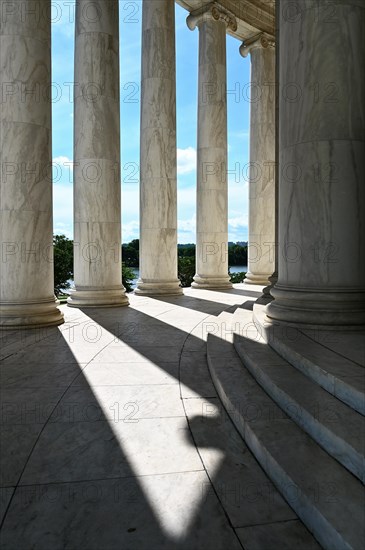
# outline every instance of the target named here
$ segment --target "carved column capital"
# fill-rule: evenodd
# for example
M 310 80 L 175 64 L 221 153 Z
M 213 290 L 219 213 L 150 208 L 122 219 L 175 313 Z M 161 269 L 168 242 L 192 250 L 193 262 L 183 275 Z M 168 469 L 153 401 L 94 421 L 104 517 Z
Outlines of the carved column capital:
M 263 49 L 270 48 L 275 48 L 275 42 L 274 38 L 264 33 L 260 33 L 248 39 L 243 41 L 239 49 L 240 53 L 243 57 L 247 57 L 250 52 L 254 49 L 263 48 Z
M 217 2 L 213 2 L 209 4 L 190 13 L 186 21 L 188 26 L 190 30 L 194 30 L 198 26 L 204 22 L 209 20 L 218 21 L 222 21 L 227 25 L 225 26 L 234 32 L 237 30 L 237 22 L 234 14 L 229 11 L 218 3 Z

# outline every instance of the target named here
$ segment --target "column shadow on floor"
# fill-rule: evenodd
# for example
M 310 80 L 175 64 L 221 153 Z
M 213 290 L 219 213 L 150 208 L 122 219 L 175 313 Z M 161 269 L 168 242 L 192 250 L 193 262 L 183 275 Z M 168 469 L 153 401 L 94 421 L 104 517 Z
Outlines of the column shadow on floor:
M 115 408 L 102 406 L 81 369 L 80 360 L 73 352 L 64 333 L 60 336 L 56 328 L 49 331 L 48 339 L 27 346 L 26 350 L 5 360 L 2 368 L 3 390 L 6 406 L 3 426 L 5 437 L 5 472 L 2 485 L 6 489 L 5 514 L 1 535 L 3 549 L 31 547 L 41 548 L 127 548 L 139 550 L 144 548 L 189 549 L 209 547 L 209 540 L 214 541 L 214 549 L 241 547 L 213 493 L 202 496 L 200 486 L 205 477 L 197 471 L 158 473 L 136 477 L 135 465 L 123 448 L 123 436 L 134 442 L 142 419 L 136 424 L 124 422 L 130 411 L 120 407 L 115 419 Z M 136 310 L 100 310 L 86 309 L 85 314 L 120 343 L 120 356 L 132 349 L 178 380 L 176 366 L 179 362 L 183 344 L 189 334 Z M 192 498 L 188 508 L 196 509 L 189 520 L 185 518 L 186 532 L 178 537 L 170 536 L 161 509 L 168 515 L 168 506 L 186 516 L 186 509 L 178 502 Z M 191 347 L 201 349 L 202 340 L 190 336 Z M 143 440 L 132 451 L 138 454 L 144 453 Z M 185 434 L 195 454 L 194 441 Z M 184 382 L 197 391 L 193 380 Z M 151 418 L 150 426 L 158 422 L 158 418 Z M 108 352 L 109 344 L 99 351 Z M 176 526 L 182 521 L 177 513 Z M 15 490 L 8 502 L 12 486 Z M 175 493 L 170 495 L 172 485 Z M 133 330 L 128 329 L 132 322 Z

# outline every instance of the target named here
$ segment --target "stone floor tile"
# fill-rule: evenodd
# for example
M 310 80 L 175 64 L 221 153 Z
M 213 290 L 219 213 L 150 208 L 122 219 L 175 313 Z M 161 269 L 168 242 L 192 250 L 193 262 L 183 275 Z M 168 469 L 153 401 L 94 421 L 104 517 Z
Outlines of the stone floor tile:
M 184 404 L 195 443 L 208 473 L 234 528 L 258 523 L 280 521 L 296 518 L 295 514 L 283 499 L 265 474 L 239 435 L 218 399 L 185 399 Z
M 133 346 L 129 345 L 124 347 L 112 346 L 108 346 L 92 358 L 99 363 L 124 362 L 137 362 L 150 361 L 158 365 L 162 362 L 162 363 L 178 361 L 181 353 L 181 346 L 167 347 L 161 346 L 143 346 L 137 345 Z
M 245 550 L 294 550 L 320 550 L 322 548 L 299 520 L 290 521 L 268 524 L 258 525 L 237 529 L 237 532 Z
M 5 513 L 8 507 L 8 505 L 13 494 L 15 489 L 15 487 L 0 487 L 0 523 L 2 523 Z M 1 540 L 1 532 L 0 534 L 0 542 Z
M 127 363 L 129 362 L 111 363 L 100 363 L 96 361 L 90 363 L 78 378 L 74 381 L 73 386 L 86 386 L 84 385 L 97 386 L 148 385 L 179 384 L 178 373 L 179 366 L 178 362 L 155 364 L 148 361 Z
M 37 484 L 113 478 L 137 475 L 146 475 L 199 470 L 203 468 L 189 431 L 185 417 L 180 418 L 142 419 L 135 423 L 118 422 L 110 423 L 103 421 L 91 423 L 87 422 L 48 424 L 42 434 L 22 476 L 21 484 Z
M 50 422 L 77 422 L 81 421 L 92 422 L 108 419 L 109 420 L 136 421 L 142 418 L 177 417 L 185 415 L 180 398 L 179 385 L 172 385 L 146 385 L 124 386 L 95 386 L 91 387 L 72 386 L 67 392 L 52 415 Z
M 180 371 L 181 393 L 182 397 L 186 398 L 193 397 L 207 397 L 216 396 L 216 391 L 210 376 L 207 363 L 206 352 L 196 351 L 183 351 L 180 362 Z
M 5 425 L 11 425 L 18 424 L 25 425 L 38 424 L 43 425 L 52 413 L 62 396 L 65 392 L 65 388 L 55 388 L 39 387 L 19 388 L 12 387 L 0 391 L 0 400 L 1 404 L 0 413 L 0 424 Z
M 0 364 L 0 385 L 3 390 L 8 389 L 53 388 L 62 388 L 66 389 L 79 375 L 85 365 L 76 362 L 70 363 L 59 363 L 50 361 L 42 363 L 34 362 L 24 360 L 16 363 L 7 363 L 6 361 Z
M 21 425 L 22 424 L 10 425 L 1 425 L 0 428 L 0 487 L 7 487 L 17 484 L 25 464 L 42 429 L 43 425 L 39 424 Z
M 209 482 L 205 472 L 195 472 L 150 476 L 135 478 L 77 483 L 19 487 L 14 496 L 4 524 L 2 535 L 2 550 L 16 550 L 28 548 L 43 550 L 85 549 L 90 550 L 119 550 L 123 548 L 130 550 L 198 550 L 205 549 L 224 550 L 242 550 L 235 533 L 229 525 L 215 493 L 203 490 Z M 19 518 L 23 519 L 19 529 Z

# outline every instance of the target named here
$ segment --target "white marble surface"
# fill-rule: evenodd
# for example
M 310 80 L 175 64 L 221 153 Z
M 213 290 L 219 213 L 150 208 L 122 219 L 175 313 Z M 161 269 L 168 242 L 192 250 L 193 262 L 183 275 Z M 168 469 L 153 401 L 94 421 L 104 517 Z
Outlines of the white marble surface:
M 187 337 L 203 344 L 204 321 L 209 311 L 215 314 L 245 299 L 239 292 L 211 292 L 187 289 L 187 295 L 155 299 L 132 295 L 130 308 L 80 310 L 63 307 L 67 322 L 61 327 L 37 333 L 33 343 L 17 333 L 0 347 L 6 358 L 0 365 L 1 397 L 7 408 L 2 415 L 2 434 L 5 444 L 1 446 L 1 495 L 6 514 L 1 534 L 3 547 L 9 550 L 29 546 L 40 548 L 102 548 L 159 549 L 226 548 L 239 549 L 238 539 L 226 514 L 226 506 L 214 491 L 211 478 L 218 489 L 226 484 L 227 469 L 217 468 L 226 452 L 224 448 L 218 448 L 211 432 L 206 432 L 212 464 L 207 475 L 189 428 L 180 391 L 184 388 L 199 395 L 198 370 L 208 375 L 206 362 L 193 362 L 180 382 L 179 362 Z M 249 465 L 259 476 L 257 483 L 265 483 L 252 456 Z M 241 525 L 251 524 L 255 514 L 251 513 Z M 7 509 L 15 485 L 17 490 Z M 204 417 L 200 433 L 204 432 Z
M 177 169 L 176 146 L 176 71 L 175 48 L 175 20 L 174 3 L 158 0 L 143 1 L 142 34 L 142 64 L 141 109 L 140 174 L 140 274 L 135 293 L 142 295 L 173 295 L 183 293 L 177 277 Z
M 217 392 L 233 422 L 262 467 L 285 499 L 325 549 L 350 547 L 362 548 L 364 521 L 364 496 L 361 481 L 353 476 L 354 465 L 347 461 L 342 454 L 347 442 L 352 441 L 353 450 L 363 455 L 363 446 L 359 440 L 359 430 L 363 419 L 354 411 L 349 411 L 347 406 L 339 402 L 322 389 L 313 387 L 313 382 L 295 380 L 295 367 L 291 365 L 286 368 L 293 373 L 283 371 L 283 359 L 272 351 L 257 334 L 256 321 L 246 302 L 231 315 L 231 326 L 234 332 L 234 346 L 238 353 L 230 353 L 229 346 L 233 347 L 224 335 L 227 330 L 227 311 L 218 315 L 217 324 L 223 319 L 222 329 L 208 335 L 207 352 L 209 367 Z M 285 392 L 274 395 L 266 383 L 268 375 L 281 385 Z M 332 442 L 336 439 L 342 464 L 338 462 Z M 306 416 L 311 408 L 314 421 L 310 430 Z M 329 487 L 335 489 L 336 497 L 329 499 L 327 491 Z M 358 456 L 357 466 L 363 470 L 363 457 Z M 308 342 L 307 351 L 316 347 L 316 342 Z M 337 357 L 345 361 L 347 350 L 342 348 L 342 356 Z M 319 429 L 328 434 L 322 439 L 319 435 Z M 319 368 L 325 369 L 327 363 L 319 362 Z M 326 351 L 325 342 L 321 341 L 321 348 Z M 294 422 L 285 416 L 287 411 L 292 417 Z M 294 407 L 294 394 L 298 398 Z M 320 490 L 313 493 L 313 486 Z M 251 540 L 245 544 L 249 549 Z M 352 424 L 355 418 L 356 428 Z M 286 546 L 278 544 L 279 548 Z M 282 376 L 277 376 L 282 371 Z
M 121 306 L 129 304 L 121 280 L 121 193 L 120 168 L 119 42 L 119 29 L 118 4 L 117 0 L 90 2 L 86 0 L 77 0 L 76 7 L 75 83 L 74 148 L 75 169 L 74 174 L 74 272 L 75 288 L 68 301 L 69 305 L 75 307 Z
M 272 42 L 260 39 L 250 46 L 252 98 L 256 98 L 250 102 L 250 159 L 249 194 L 248 271 L 244 282 L 254 284 L 269 284 L 269 280 L 275 269 L 275 48 Z
M 197 150 L 197 230 L 196 273 L 192 288 L 227 288 L 231 286 L 228 275 L 228 194 L 227 171 L 227 111 L 226 88 L 226 39 L 227 21 L 223 19 L 223 12 L 218 12 L 222 17 L 214 18 L 212 8 L 208 7 L 205 13 L 192 21 L 190 15 L 187 21 L 190 28 L 199 27 L 199 66 L 198 89 L 198 127 Z
M 303 545 L 309 548 L 312 540 L 298 521 L 298 529 L 288 529 L 288 521 L 295 518 L 293 511 L 282 499 L 235 430 L 219 402 L 208 371 L 206 341 L 209 332 L 216 329 L 216 347 L 212 355 L 223 368 L 226 378 L 237 390 L 235 402 L 243 411 L 248 404 L 252 425 L 263 424 L 255 421 L 257 406 L 262 420 L 277 418 L 275 408 L 266 406 L 267 394 L 254 394 L 252 376 L 242 388 L 232 373 L 232 358 L 226 347 L 231 327 L 242 326 L 242 311 L 247 312 L 260 291 L 242 283 L 227 291 L 186 289 L 186 295 L 157 298 L 131 295 L 129 308 L 79 310 L 62 306 L 66 319 L 64 326 L 38 331 L 5 333 L 1 342 L 2 361 L 0 365 L 1 397 L 5 405 L 2 411 L 1 482 L 1 503 L 6 515 L 1 534 L 3 548 L 7 550 L 33 546 L 37 548 L 101 548 L 120 549 L 122 543 L 129 549 L 179 550 L 236 548 L 236 536 L 242 537 L 247 548 L 258 548 L 267 526 L 269 540 L 281 548 Z M 346 355 L 348 340 L 337 351 Z M 297 460 L 296 447 L 293 452 L 287 464 Z
M 51 22 L 45 16 L 39 21 L 35 18 L 22 16 L 20 10 L 10 10 L 6 1 L 0 1 L 1 22 L 0 39 L 0 66 L 3 95 L 1 110 L 0 131 L 1 135 L 0 164 L 2 171 L 0 197 L 1 218 L 0 227 L 2 254 L 0 273 L 0 324 L 2 328 L 29 327 L 55 325 L 63 323 L 63 316 L 58 309 L 54 295 L 53 282 L 52 205 L 52 169 L 51 101 L 48 93 L 51 81 Z
M 282 15 L 280 33 L 280 116 L 279 249 L 279 279 L 272 292 L 275 299 L 267 308 L 268 317 L 285 321 L 346 326 L 365 324 L 365 271 L 364 250 L 365 221 L 364 154 L 364 111 L 363 98 L 365 94 L 364 75 L 364 4 L 350 0 L 337 3 L 331 14 L 324 6 L 317 9 L 311 2 L 301 12 L 301 16 L 291 21 L 284 17 L 289 4 L 286 0 L 282 4 Z

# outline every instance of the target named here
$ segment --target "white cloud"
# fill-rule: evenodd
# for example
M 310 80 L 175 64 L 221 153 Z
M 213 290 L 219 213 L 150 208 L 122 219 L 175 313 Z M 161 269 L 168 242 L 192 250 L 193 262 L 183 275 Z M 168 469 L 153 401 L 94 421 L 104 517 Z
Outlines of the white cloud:
M 196 228 L 196 219 L 194 214 L 190 219 L 180 220 L 178 220 L 178 230 L 182 232 L 195 232 Z
M 191 218 L 185 219 L 178 219 L 178 243 L 182 244 L 191 243 L 195 242 L 196 238 L 196 218 L 194 213 Z
M 122 224 L 122 241 L 123 243 L 127 243 L 134 239 L 140 238 L 139 237 L 140 225 L 138 220 L 132 220 L 124 224 Z
M 61 233 L 72 238 L 73 234 L 73 190 L 72 186 L 60 184 L 55 184 L 53 187 L 53 207 L 54 229 L 54 233 Z
M 71 163 L 72 164 L 73 164 L 73 160 L 70 159 L 66 156 L 60 156 L 53 158 L 53 163 L 56 163 L 62 166 L 65 166 Z
M 52 20 L 53 30 L 57 30 L 65 37 L 69 39 L 74 39 L 75 12 L 75 4 L 74 0 L 69 0 L 66 2 L 62 2 L 59 0 L 54 0 L 52 3 Z
M 248 222 L 248 216 L 247 215 L 243 215 L 234 217 L 228 219 L 228 224 L 230 229 L 232 229 L 247 228 Z
M 136 184 L 133 189 L 127 189 L 122 185 L 122 219 L 123 223 L 128 223 L 134 220 L 139 218 L 139 188 Z
M 178 187 L 177 199 L 178 209 L 178 213 L 179 217 L 188 218 L 196 209 L 196 194 L 195 185 L 183 188 Z
M 188 147 L 185 149 L 177 149 L 177 171 L 178 175 L 187 174 L 196 171 L 196 160 L 197 156 L 196 151 L 193 147 Z
M 53 178 L 54 186 L 58 184 L 67 184 L 65 183 L 72 184 L 73 182 L 73 175 L 74 165 L 73 161 L 66 156 L 59 156 L 52 159 L 53 174 Z
M 239 183 L 235 181 L 235 176 L 230 174 L 228 187 L 229 193 L 229 216 L 228 225 L 230 241 L 238 241 L 247 240 L 248 212 L 248 183 L 241 175 Z M 68 182 L 68 178 L 63 178 L 62 183 L 56 181 L 53 187 L 54 191 L 54 228 L 56 233 L 62 233 L 72 238 L 73 226 L 73 186 Z M 178 243 L 196 242 L 196 199 L 195 184 L 185 188 L 178 188 L 178 212 L 179 216 L 178 227 Z M 139 237 L 139 188 L 137 184 L 130 188 L 122 185 L 122 238 L 125 243 Z M 72 175 L 72 160 L 66 156 L 60 156 L 53 159 L 55 164 Z M 195 154 L 194 149 L 190 147 L 182 151 L 191 151 Z

